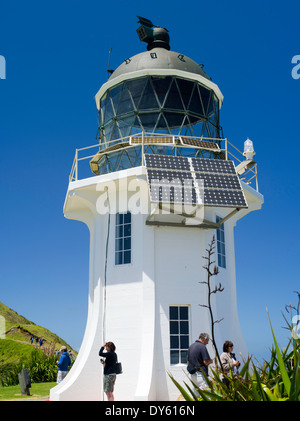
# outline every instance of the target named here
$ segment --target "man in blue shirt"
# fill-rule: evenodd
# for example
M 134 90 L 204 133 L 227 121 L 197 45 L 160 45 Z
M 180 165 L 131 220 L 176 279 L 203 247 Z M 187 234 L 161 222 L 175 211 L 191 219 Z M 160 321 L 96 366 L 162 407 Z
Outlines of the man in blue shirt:
M 208 367 L 213 361 L 210 356 L 206 347 L 209 341 L 209 335 L 206 333 L 201 333 L 198 340 L 197 340 L 189 347 L 188 354 L 188 363 L 192 364 L 196 368 L 196 372 L 193 374 L 191 374 L 191 380 L 201 389 L 207 389 L 208 386 L 205 377 L 203 373 L 208 377 Z
M 71 364 L 71 360 L 69 355 L 65 346 L 62 346 L 60 350 L 61 354 L 60 358 L 58 362 L 58 366 L 57 383 L 59 383 L 65 378 L 68 373 L 68 368 Z

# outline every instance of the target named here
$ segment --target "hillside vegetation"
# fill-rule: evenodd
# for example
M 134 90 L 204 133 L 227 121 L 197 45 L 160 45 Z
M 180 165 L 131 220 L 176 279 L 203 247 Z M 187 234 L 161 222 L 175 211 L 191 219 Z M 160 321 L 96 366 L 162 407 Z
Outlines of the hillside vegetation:
M 24 368 L 28 369 L 32 383 L 49 382 L 55 382 L 57 374 L 57 361 L 59 358 L 55 351 L 59 350 L 64 344 L 71 352 L 72 363 L 76 357 L 76 353 L 72 349 L 63 339 L 47 329 L 32 322 L 14 311 L 2 303 L 0 303 L 0 388 L 19 384 L 18 373 Z M 41 338 L 43 342 L 41 346 L 38 342 Z
M 25 344 L 17 342 L 13 340 L 7 339 L 0 339 L 0 365 L 10 363 L 16 363 L 22 360 L 30 358 L 33 350 L 35 350 L 39 355 L 44 354 L 43 350 L 34 347 L 29 344 Z
M 37 351 L 43 352 L 48 355 L 52 355 L 64 345 L 69 349 L 73 349 L 65 341 L 54 333 L 43 327 L 36 324 L 22 316 L 2 303 L 0 301 L 0 317 L 3 323 L 0 323 L 0 338 L 5 338 L 0 340 L 0 364 L 11 362 L 16 362 L 20 361 L 21 357 L 29 356 L 36 344 L 36 339 L 43 339 L 43 347 L 37 346 Z M 31 338 L 33 338 L 33 344 L 31 344 Z

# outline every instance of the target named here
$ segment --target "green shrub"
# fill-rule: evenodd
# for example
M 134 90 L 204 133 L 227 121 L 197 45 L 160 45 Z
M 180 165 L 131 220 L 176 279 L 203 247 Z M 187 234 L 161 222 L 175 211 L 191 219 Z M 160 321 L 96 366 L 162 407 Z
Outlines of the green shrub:
M 18 376 L 18 372 L 19 374 L 23 368 L 28 368 L 32 384 L 33 383 L 46 382 L 51 382 L 56 381 L 57 373 L 58 369 L 57 364 L 58 356 L 47 356 L 43 353 L 41 354 L 38 349 L 34 349 L 31 354 L 30 358 L 25 358 L 20 360 L 20 362 L 14 363 L 0 364 L 0 386 L 11 386 L 19 384 Z

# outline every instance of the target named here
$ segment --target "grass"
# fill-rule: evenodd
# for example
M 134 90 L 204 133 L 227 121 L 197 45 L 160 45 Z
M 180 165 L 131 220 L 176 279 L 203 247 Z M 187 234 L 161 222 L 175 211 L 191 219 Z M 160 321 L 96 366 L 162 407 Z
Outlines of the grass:
M 50 390 L 52 387 L 56 386 L 57 382 L 48 382 L 44 383 L 32 383 L 30 390 L 30 396 L 24 395 L 21 394 L 20 385 L 4 387 L 0 387 L 0 401 L 19 400 L 43 399 L 47 400 L 49 396 Z
M 43 355 L 43 351 L 29 344 L 25 344 L 21 343 L 8 339 L 0 339 L 0 364 L 15 362 L 19 362 L 21 358 L 22 359 L 30 358 L 31 354 L 34 349 L 40 354 Z

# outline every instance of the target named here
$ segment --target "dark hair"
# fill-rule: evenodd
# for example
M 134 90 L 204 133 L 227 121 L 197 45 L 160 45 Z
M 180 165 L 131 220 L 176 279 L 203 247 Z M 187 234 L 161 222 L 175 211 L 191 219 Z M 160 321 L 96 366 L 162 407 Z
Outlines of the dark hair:
M 229 347 L 233 345 L 233 344 L 232 342 L 227 340 L 223 345 L 223 352 L 229 352 L 228 349 Z
M 109 347 L 111 351 L 115 351 L 116 348 L 113 342 L 108 342 L 107 341 L 106 346 Z

